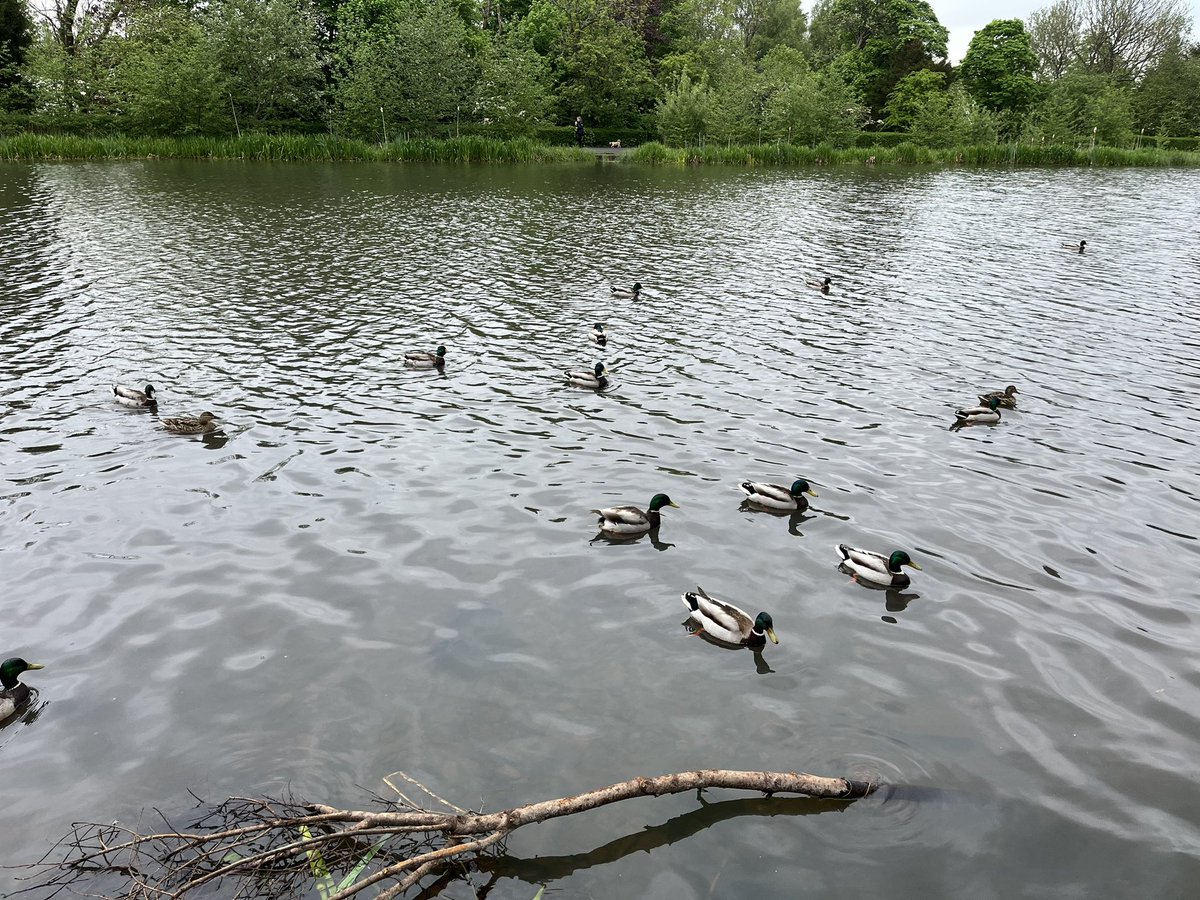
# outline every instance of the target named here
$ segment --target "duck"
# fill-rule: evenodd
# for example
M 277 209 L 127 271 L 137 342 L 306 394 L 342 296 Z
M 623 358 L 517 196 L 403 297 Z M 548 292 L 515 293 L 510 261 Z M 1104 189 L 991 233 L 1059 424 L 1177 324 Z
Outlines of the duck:
M 614 298 L 630 299 L 635 300 L 639 299 L 643 288 L 640 282 L 635 282 L 631 290 L 612 287 L 610 292 Z
M 25 671 L 44 669 L 42 664 L 28 662 L 22 658 L 12 657 L 0 664 L 0 712 L 0 721 L 5 720 L 24 706 L 28 701 L 30 693 L 28 686 L 19 682 L 18 677 Z
M 991 397 L 986 404 L 979 406 L 959 409 L 955 411 L 956 421 L 955 426 L 978 424 L 992 424 L 1000 421 L 1001 415 L 998 409 L 1000 402 L 998 397 Z
M 769 613 L 761 612 L 753 619 L 742 609 L 732 604 L 710 596 L 698 586 L 696 592 L 682 593 L 682 599 L 692 618 L 709 637 L 726 643 L 754 647 L 764 647 L 768 636 L 773 643 L 780 643 L 773 629 L 773 620 Z
M 1075 243 L 1064 242 L 1061 244 L 1062 248 L 1071 250 L 1081 254 L 1085 253 L 1086 244 L 1087 244 L 1086 240 L 1080 240 L 1077 244 Z
M 607 336 L 605 332 L 603 323 L 595 323 L 594 329 L 591 333 L 591 339 L 601 347 L 605 346 L 607 342 Z
M 435 352 L 423 351 L 409 351 L 404 354 L 404 366 L 411 368 L 442 368 L 445 363 L 446 347 L 439 345 Z
M 633 506 L 620 506 L 590 510 L 600 517 L 598 524 L 602 532 L 623 535 L 641 534 L 658 528 L 660 524 L 660 510 L 665 506 L 680 508 L 667 494 L 659 493 L 651 498 L 647 512 Z
M 806 281 L 806 286 L 810 288 L 818 290 L 824 294 L 829 294 L 832 281 L 831 277 L 826 277 L 822 280 L 810 279 Z
M 150 384 L 146 384 L 142 391 L 125 385 L 113 384 L 112 389 L 114 400 L 121 405 L 136 408 L 151 408 L 156 407 L 158 401 L 154 398 L 155 388 Z
M 906 551 L 896 550 L 886 557 L 879 553 L 850 547 L 845 544 L 839 544 L 837 548 L 842 558 L 840 565 L 851 571 L 858 578 L 877 584 L 895 588 L 905 588 L 911 583 L 908 575 L 900 571 L 901 566 L 908 566 L 919 571 L 922 567 L 914 562 Z
M 197 416 L 188 416 L 162 419 L 161 423 L 164 428 L 172 433 L 184 435 L 205 434 L 216 429 L 216 416 L 210 412 L 204 412 Z
M 988 405 L 992 399 L 997 399 L 999 407 L 1006 409 L 1016 409 L 1017 405 L 1017 401 L 1015 396 L 1018 392 L 1017 388 L 1013 385 L 1009 385 L 1002 391 L 994 391 L 979 395 L 979 400 L 982 405 Z
M 807 507 L 808 503 L 804 496 L 806 494 L 816 497 L 817 495 L 806 480 L 801 478 L 794 481 L 790 488 L 777 484 L 744 481 L 739 485 L 751 503 L 772 509 L 790 511 L 803 507 Z
M 609 385 L 609 380 L 607 376 L 607 367 L 601 362 L 597 362 L 592 372 L 584 371 L 566 371 L 567 383 L 574 386 L 600 390 L 606 389 Z

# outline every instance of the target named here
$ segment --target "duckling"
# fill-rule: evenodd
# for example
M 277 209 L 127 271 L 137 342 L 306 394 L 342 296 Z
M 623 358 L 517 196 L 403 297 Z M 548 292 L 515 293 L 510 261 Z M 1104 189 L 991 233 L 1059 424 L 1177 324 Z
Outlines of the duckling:
M 420 351 L 409 351 L 404 354 L 404 363 L 405 367 L 422 369 L 429 368 L 436 368 L 440 369 L 444 367 L 446 350 L 445 346 L 438 345 L 436 352 Z
M 804 496 L 806 494 L 816 497 L 816 493 L 805 479 L 796 479 L 790 489 L 782 485 L 747 481 L 739 485 L 751 503 L 772 509 L 790 511 L 808 507 L 808 503 Z
M 605 390 L 609 385 L 609 380 L 607 376 L 607 369 L 601 361 L 595 365 L 593 372 L 581 371 L 566 371 L 567 383 L 574 386 L 599 390 Z
M 143 390 L 119 384 L 112 384 L 113 400 L 122 405 L 135 408 L 151 408 L 156 407 L 157 401 L 154 396 L 155 390 L 151 384 L 146 384 Z
M 994 391 L 979 395 L 979 400 L 982 405 L 987 405 L 993 399 L 997 399 L 999 407 L 1007 409 L 1015 409 L 1017 406 L 1017 401 L 1015 396 L 1018 392 L 1017 388 L 1013 385 L 1009 385 L 1002 391 Z
M 1085 248 L 1087 243 L 1086 240 L 1080 240 L 1078 244 L 1065 242 L 1061 244 L 1062 248 L 1071 250 L 1081 254 L 1085 253 Z
M 956 421 L 955 426 L 960 427 L 964 425 L 983 424 L 992 424 L 1000 421 L 1001 415 L 998 410 L 1000 403 L 999 397 L 991 397 L 985 405 L 955 410 Z
M 887 557 L 875 552 L 850 547 L 844 544 L 839 544 L 837 549 L 842 558 L 840 565 L 853 573 L 857 578 L 874 583 L 900 589 L 907 587 L 911 582 L 908 575 L 900 571 L 900 566 L 908 566 L 919 571 L 921 567 L 911 559 L 907 552 L 900 550 L 894 551 Z
M 640 282 L 635 282 L 632 289 L 633 290 L 621 289 L 614 287 L 611 288 L 611 293 L 614 298 L 638 300 L 643 289 Z
M 640 534 L 660 527 L 660 509 L 666 506 L 679 509 L 678 504 L 671 500 L 668 495 L 660 493 L 652 497 L 647 512 L 633 506 L 622 506 L 590 510 L 600 517 L 598 524 L 602 531 L 620 535 L 629 535 Z
M 591 333 L 591 339 L 600 346 L 603 347 L 607 344 L 607 336 L 605 332 L 603 323 L 596 323 L 592 332 Z
M 205 434 L 213 431 L 217 427 L 215 422 L 216 416 L 210 412 L 203 412 L 198 417 L 190 416 L 162 419 L 161 424 L 167 430 L 173 433 L 182 435 Z
M 822 280 L 810 279 L 806 281 L 806 286 L 810 288 L 818 290 L 824 294 L 829 294 L 832 280 L 831 277 L 826 277 Z
M 692 618 L 708 636 L 729 644 L 738 644 L 751 647 L 763 647 L 768 636 L 774 644 L 780 643 L 774 631 L 772 617 L 767 612 L 760 612 L 753 621 L 744 610 L 730 603 L 712 597 L 698 586 L 696 592 L 687 592 L 682 595 L 682 599 Z
M 24 659 L 13 657 L 0 664 L 0 683 L 3 688 L 0 692 L 0 721 L 7 719 L 25 705 L 28 701 L 30 693 L 28 686 L 19 682 L 18 677 L 25 671 L 42 669 L 43 665 L 36 663 L 28 663 Z

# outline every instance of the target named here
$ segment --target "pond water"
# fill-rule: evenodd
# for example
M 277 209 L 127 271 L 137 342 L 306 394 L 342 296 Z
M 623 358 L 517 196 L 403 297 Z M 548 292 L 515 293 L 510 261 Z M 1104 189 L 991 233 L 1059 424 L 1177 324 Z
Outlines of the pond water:
M 356 807 L 399 768 L 458 804 L 492 810 L 642 776 L 709 766 L 871 777 L 916 788 L 852 803 L 720 804 L 736 794 L 634 801 L 516 833 L 489 897 L 527 899 L 545 882 L 561 898 L 1190 896 L 1200 875 L 1200 589 L 1200 306 L 1200 173 L 1168 171 L 663 171 L 618 165 L 496 168 L 149 162 L 0 166 L 0 475 L 1 653 L 38 661 L 36 710 L 0 730 L 2 865 L 34 860 L 76 820 L 135 822 L 142 809 L 187 810 L 191 798 L 281 792 Z M 761 655 L 721 649 L 688 634 L 680 593 L 696 586 L 773 617 L 781 643 Z M 905 591 L 868 590 L 836 569 L 836 544 L 908 551 L 923 568 Z M 654 539 L 598 541 L 592 507 L 646 502 L 658 491 L 675 499 Z M 152 415 L 111 403 L 109 383 L 155 384 L 161 416 L 217 412 L 222 428 L 206 438 L 170 436 Z M 800 477 L 820 494 L 803 515 L 777 516 L 740 508 L 739 482 Z M 949 430 L 954 409 L 1011 382 L 1021 394 L 998 425 Z M 613 386 L 600 394 L 564 385 L 563 369 L 612 365 Z M 404 369 L 403 351 L 447 345 L 445 374 Z M 636 303 L 609 295 L 637 279 L 647 290 Z M 587 332 L 602 320 L 611 340 L 598 351 Z M 830 274 L 829 296 L 803 287 Z M 1086 238 L 1084 256 L 1059 248 Z M 476 896 L 459 882 L 444 897 Z

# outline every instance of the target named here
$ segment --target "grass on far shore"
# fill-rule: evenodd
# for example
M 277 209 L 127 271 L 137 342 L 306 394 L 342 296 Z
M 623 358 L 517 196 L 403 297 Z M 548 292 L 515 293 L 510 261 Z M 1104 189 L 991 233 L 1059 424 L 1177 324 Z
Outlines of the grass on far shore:
M 505 140 L 476 136 L 441 139 L 408 139 L 379 144 L 327 135 L 274 135 L 251 133 L 236 137 L 158 137 L 50 135 L 25 133 L 0 138 L 0 160 L 15 161 L 173 158 L 178 159 L 237 159 L 261 161 L 345 161 L 474 163 L 594 162 L 594 150 L 541 144 L 526 138 Z M 1135 150 L 1100 146 L 1089 149 L 1058 145 L 1000 144 L 933 149 L 906 142 L 893 147 L 837 148 L 825 143 L 814 147 L 780 143 L 676 148 L 653 142 L 626 150 L 619 159 L 638 164 L 685 166 L 707 165 L 750 166 L 906 165 L 1164 167 L 1200 166 L 1200 152 L 1170 151 L 1148 148 Z

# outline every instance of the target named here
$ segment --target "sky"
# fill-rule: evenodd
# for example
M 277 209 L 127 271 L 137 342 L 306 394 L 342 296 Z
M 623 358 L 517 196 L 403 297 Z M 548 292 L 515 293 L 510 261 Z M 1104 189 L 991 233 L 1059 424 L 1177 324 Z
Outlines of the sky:
M 995 19 L 1016 18 L 1026 21 L 1031 12 L 1050 4 L 1054 0 L 1008 0 L 1001 5 L 985 0 L 929 0 L 939 20 L 949 31 L 949 58 L 955 64 L 960 63 L 975 32 Z M 1191 15 L 1193 40 L 1199 33 L 1196 26 L 1200 21 L 1200 0 L 1186 0 L 1186 5 Z

